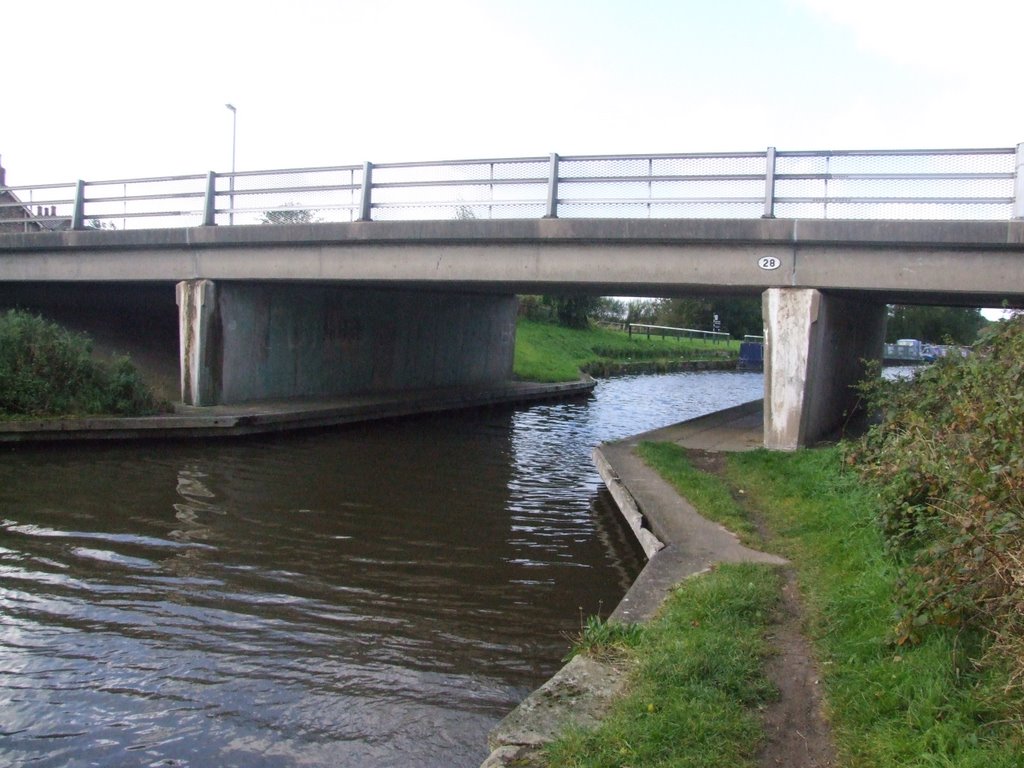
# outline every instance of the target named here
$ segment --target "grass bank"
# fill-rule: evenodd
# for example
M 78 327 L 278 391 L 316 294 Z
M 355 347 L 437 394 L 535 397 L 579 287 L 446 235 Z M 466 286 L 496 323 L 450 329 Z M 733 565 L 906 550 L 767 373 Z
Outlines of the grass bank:
M 578 378 L 581 370 L 592 368 L 600 369 L 611 364 L 647 362 L 668 364 L 682 361 L 730 358 L 735 359 L 738 354 L 739 343 L 735 341 L 719 343 L 673 338 L 647 338 L 634 335 L 631 339 L 625 332 L 597 327 L 581 330 L 570 329 L 558 325 L 521 318 L 517 324 L 514 371 L 519 378 L 532 381 L 549 382 L 571 381 Z
M 1007 715 L 1004 690 L 1008 677 L 992 667 L 983 671 L 969 662 L 982 636 L 962 627 L 932 630 L 916 644 L 897 644 L 895 595 L 899 572 L 877 526 L 878 491 L 843 466 L 838 448 L 818 449 L 789 454 L 761 451 L 729 456 L 725 479 L 696 472 L 677 445 L 646 446 L 660 470 L 708 517 L 724 521 L 749 518 L 748 509 L 756 509 L 773 535 L 768 548 L 790 558 L 804 597 L 806 630 L 816 650 L 840 766 L 863 768 L 1009 768 L 1023 765 L 1024 743 L 1021 730 Z M 636 666 L 630 697 L 620 702 L 611 718 L 592 734 L 571 733 L 547 752 L 551 766 L 752 766 L 760 734 L 758 709 L 773 696 L 761 673 L 770 609 L 780 594 L 777 573 L 762 566 L 744 566 L 745 571 L 723 566 L 708 576 L 691 579 L 675 592 L 663 618 L 643 630 L 644 644 L 623 647 Z M 725 622 L 705 613 L 705 593 L 720 601 L 743 600 L 751 584 L 762 596 Z M 749 666 L 738 681 L 719 685 L 718 667 L 732 662 L 733 649 L 740 649 Z M 655 635 L 659 646 L 670 649 L 673 667 L 647 667 Z M 672 724 L 653 725 L 660 712 L 670 709 Z M 694 678 L 673 670 L 701 670 Z M 741 723 L 717 730 L 719 721 Z M 715 632 L 709 641 L 697 639 L 705 632 Z M 670 617 L 692 610 L 680 621 Z
M 672 594 L 658 620 L 617 640 L 614 633 L 598 652 L 626 654 L 633 663 L 629 691 L 595 732 L 572 730 L 547 750 L 548 765 L 566 768 L 640 766 L 672 766 L 676 768 L 737 768 L 749 765 L 758 741 L 758 707 L 775 695 L 761 668 L 770 648 L 764 637 L 779 591 L 779 577 L 770 567 L 745 564 L 722 566 L 711 574 L 684 582 Z M 591 645 L 585 633 L 581 645 Z
M 101 363 L 92 358 L 91 341 L 83 334 L 74 333 L 36 315 L 18 310 L 9 310 L 0 314 L 0 419 L 64 416 L 107 415 L 137 416 L 159 412 L 166 407 L 154 395 L 127 358 L 117 358 L 109 363 Z
M 729 457 L 729 478 L 733 484 L 742 486 L 775 533 L 774 546 L 794 563 L 808 609 L 808 632 L 819 653 L 835 739 L 845 766 L 1007 768 L 1023 765 L 1024 733 L 1006 721 L 1005 675 L 994 669 L 980 670 L 968 661 L 982 639 L 981 633 L 966 627 L 949 627 L 928 633 L 919 643 L 899 645 L 896 623 L 897 565 L 887 551 L 878 524 L 878 491 L 851 471 L 842 470 L 839 448 L 785 454 L 762 451 Z

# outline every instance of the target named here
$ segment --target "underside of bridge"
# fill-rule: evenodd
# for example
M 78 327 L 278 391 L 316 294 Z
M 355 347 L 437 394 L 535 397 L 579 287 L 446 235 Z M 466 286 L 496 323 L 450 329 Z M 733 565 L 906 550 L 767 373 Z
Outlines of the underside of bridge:
M 204 406 L 277 398 L 317 397 L 491 384 L 511 380 L 514 353 L 516 297 L 508 294 L 395 290 L 302 283 L 256 283 L 191 279 L 177 284 L 183 403 Z
M 512 378 L 517 297 L 507 293 L 475 292 L 464 287 L 431 290 L 301 282 L 199 280 L 165 283 L 25 283 L 0 285 L 0 306 L 21 306 L 40 311 L 72 328 L 88 332 L 102 353 L 130 353 L 165 398 L 197 406 L 233 404 L 266 399 L 343 397 L 347 395 L 501 383 Z M 770 288 L 761 296 L 766 340 L 764 431 L 765 447 L 789 451 L 825 439 L 845 425 L 857 407 L 853 386 L 865 376 L 865 361 L 881 359 L 887 306 L 874 297 L 826 292 L 805 288 Z

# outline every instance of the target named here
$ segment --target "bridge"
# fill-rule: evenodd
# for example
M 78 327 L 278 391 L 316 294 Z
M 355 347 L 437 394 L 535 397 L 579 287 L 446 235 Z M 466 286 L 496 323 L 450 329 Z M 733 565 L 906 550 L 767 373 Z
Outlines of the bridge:
M 183 402 L 204 405 L 286 396 L 322 396 L 493 382 L 510 378 L 517 294 L 566 292 L 667 297 L 708 294 L 763 295 L 766 337 L 765 445 L 787 450 L 812 442 L 831 431 L 853 405 L 849 387 L 864 371 L 860 360 L 880 358 L 887 302 L 976 306 L 1023 305 L 1024 296 L 1024 145 L 1001 149 L 738 153 L 524 158 L 358 165 L 0 188 L 0 303 L 70 303 L 111 308 L 115 315 L 156 318 L 177 328 Z

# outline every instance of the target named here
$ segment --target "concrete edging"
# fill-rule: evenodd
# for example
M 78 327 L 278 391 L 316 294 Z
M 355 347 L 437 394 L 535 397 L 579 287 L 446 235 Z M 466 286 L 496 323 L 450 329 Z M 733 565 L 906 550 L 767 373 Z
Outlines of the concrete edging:
M 762 562 L 785 565 L 785 559 L 745 547 L 731 531 L 699 515 L 693 506 L 636 455 L 635 446 L 645 440 L 670 441 L 689 446 L 728 445 L 723 450 L 741 450 L 750 446 L 750 437 L 737 438 L 737 434 L 748 434 L 752 422 L 760 423 L 763 401 L 757 400 L 678 424 L 598 446 L 593 451 L 593 461 L 631 531 L 649 560 L 609 618 L 610 622 L 645 623 L 653 618 L 674 587 L 687 578 L 704 573 L 720 562 Z M 529 765 L 539 749 L 571 725 L 594 727 L 621 691 L 626 677 L 610 663 L 577 656 L 522 702 L 492 730 L 487 743 L 492 752 L 480 768 Z
M 498 405 L 582 396 L 593 391 L 596 382 L 590 377 L 576 382 L 545 384 L 526 382 L 510 382 L 488 386 L 453 388 L 390 393 L 385 395 L 297 401 L 270 401 L 232 406 L 191 407 L 179 406 L 174 414 L 142 417 L 90 417 L 8 421 L 0 423 L 0 443 L 39 443 L 43 442 L 148 439 L 228 438 L 295 430 L 319 428 L 384 419 Z

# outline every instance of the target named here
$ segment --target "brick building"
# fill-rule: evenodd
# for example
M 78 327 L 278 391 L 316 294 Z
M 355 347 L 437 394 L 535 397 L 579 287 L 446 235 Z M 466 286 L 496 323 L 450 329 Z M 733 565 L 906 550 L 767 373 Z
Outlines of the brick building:
M 26 232 L 70 229 L 71 218 L 57 216 L 57 206 L 36 206 L 34 213 L 31 204 L 26 204 L 10 189 L 6 186 L 6 171 L 0 159 L 0 232 Z

